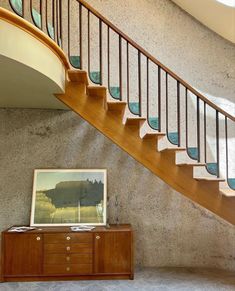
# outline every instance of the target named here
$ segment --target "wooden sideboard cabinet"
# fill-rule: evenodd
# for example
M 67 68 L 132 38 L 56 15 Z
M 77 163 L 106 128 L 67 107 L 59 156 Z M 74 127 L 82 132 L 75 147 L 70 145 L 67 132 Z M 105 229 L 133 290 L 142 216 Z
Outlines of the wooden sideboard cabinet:
M 2 258 L 1 262 L 2 270 L 2 281 L 30 281 L 90 279 L 133 279 L 133 232 L 130 225 L 114 225 L 109 228 L 101 227 L 97 227 L 90 232 L 72 232 L 69 227 L 44 227 L 25 233 L 12 233 L 7 230 L 2 233 Z

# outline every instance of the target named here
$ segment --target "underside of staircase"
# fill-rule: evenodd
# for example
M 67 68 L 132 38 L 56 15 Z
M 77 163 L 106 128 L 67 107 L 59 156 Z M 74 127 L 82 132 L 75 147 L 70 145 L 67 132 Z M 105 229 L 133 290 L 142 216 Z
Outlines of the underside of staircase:
M 73 6 L 63 6 L 65 2 L 59 4 L 55 1 L 52 11 L 48 13 L 49 4 L 43 17 L 43 6 L 33 8 L 32 1 L 31 6 L 27 8 L 27 1 L 17 0 L 10 0 L 11 7 L 15 13 L 24 18 L 26 9 L 30 9 L 31 15 L 30 21 L 36 26 L 36 31 L 45 32 L 49 40 L 62 51 L 63 45 L 66 62 L 66 81 L 65 94 L 55 95 L 59 100 L 93 126 L 136 160 L 168 184 L 177 191 L 231 223 L 235 225 L 235 180 L 233 170 L 234 158 L 233 149 L 229 140 L 229 135 L 234 136 L 228 128 L 234 126 L 235 117 L 226 112 L 213 103 L 152 56 L 90 6 L 83 0 L 74 0 Z M 111 57 L 112 46 L 111 37 L 116 41 L 117 62 L 113 61 Z M 135 75 L 134 82 L 137 88 L 137 94 L 131 92 L 131 74 Z M 91 28 L 98 37 L 93 45 L 95 49 L 91 50 Z M 208 124 L 215 128 L 215 134 L 213 142 L 207 141 L 213 129 L 208 129 Z M 211 142 L 216 152 L 208 154 L 208 146 Z M 78 36 L 72 52 L 71 46 L 75 32 Z M 225 171 L 221 166 L 221 153 L 226 164 Z M 68 35 L 63 36 L 63 25 L 67 25 Z M 132 62 L 136 61 L 133 73 L 130 65 L 133 54 Z M 77 29 L 70 28 L 74 17 Z M 193 124 L 190 129 L 190 115 L 194 115 Z M 96 25 L 91 26 L 93 17 L 97 20 Z M 223 142 L 224 152 L 220 153 L 221 148 L 221 138 Z M 47 21 L 48 14 L 52 14 L 52 19 Z M 150 92 L 152 88 L 156 88 L 154 94 Z M 67 8 L 67 12 L 63 18 L 63 12 Z M 33 34 L 33 29 L 30 25 L 30 33 Z M 213 119 L 211 116 L 209 111 L 213 111 Z

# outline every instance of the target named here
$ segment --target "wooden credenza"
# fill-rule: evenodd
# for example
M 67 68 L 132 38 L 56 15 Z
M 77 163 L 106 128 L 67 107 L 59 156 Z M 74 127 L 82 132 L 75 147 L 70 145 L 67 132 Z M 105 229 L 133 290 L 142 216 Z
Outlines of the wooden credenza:
M 96 227 L 92 232 L 72 232 L 69 227 L 46 227 L 24 233 L 14 233 L 6 231 L 2 232 L 2 258 L 1 262 L 2 276 L 2 281 L 26 281 L 65 280 L 88 279 L 133 279 L 133 232 L 130 225 L 119 225 L 108 228 L 102 227 Z

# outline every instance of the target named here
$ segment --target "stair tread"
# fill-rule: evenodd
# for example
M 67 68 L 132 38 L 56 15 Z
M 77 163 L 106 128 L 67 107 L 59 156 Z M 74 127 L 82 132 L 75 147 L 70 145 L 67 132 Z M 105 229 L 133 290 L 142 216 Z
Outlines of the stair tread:
M 88 88 L 86 89 L 93 90 L 97 90 L 95 89 L 102 90 L 100 89 L 105 90 L 106 90 L 108 89 L 104 86 L 90 85 L 86 87 Z
M 146 139 L 160 136 L 164 136 L 167 134 L 163 132 L 157 132 L 155 133 L 145 133 L 143 137 L 142 138 L 142 139 Z
M 102 98 L 106 96 L 106 92 L 107 88 L 104 86 L 89 85 L 88 87 L 87 85 L 87 91 L 88 95 L 96 97 L 100 97 Z
M 219 190 L 223 193 L 222 194 L 228 197 L 235 197 L 235 191 L 231 189 L 223 188 Z
M 68 76 L 70 81 L 73 82 L 84 82 L 87 86 L 88 84 L 88 79 L 86 71 L 78 70 L 74 69 L 70 69 L 69 71 L 68 69 Z
M 161 150 L 160 151 L 160 152 L 169 151 L 184 151 L 187 149 L 183 147 L 173 147 L 171 148 L 167 147 L 169 148 L 165 148 Z
M 142 121 L 147 119 L 143 117 L 142 117 L 128 117 L 127 120 L 137 120 Z
M 107 101 L 107 104 L 120 104 L 125 105 L 128 103 L 125 101 Z
M 146 118 L 140 117 L 128 117 L 126 120 L 125 125 L 139 125 L 141 121 L 146 121 Z
M 209 177 L 196 177 L 193 179 L 195 179 L 199 181 L 210 181 L 219 182 L 223 182 L 226 180 L 223 178 Z
M 187 163 L 183 162 L 185 163 L 178 163 L 175 165 L 180 166 L 204 166 L 207 164 L 203 163 Z
M 107 101 L 107 104 L 108 110 L 115 111 L 115 110 L 120 111 L 124 109 L 127 103 L 124 101 Z

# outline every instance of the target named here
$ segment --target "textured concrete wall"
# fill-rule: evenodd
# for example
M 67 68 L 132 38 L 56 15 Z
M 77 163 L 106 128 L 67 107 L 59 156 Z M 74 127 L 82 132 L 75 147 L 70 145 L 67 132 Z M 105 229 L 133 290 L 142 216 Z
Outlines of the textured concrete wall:
M 32 189 L 33 169 L 38 168 L 106 168 L 108 172 L 108 193 L 110 197 L 110 204 L 109 209 L 111 222 L 115 221 L 116 210 L 113 208 L 116 194 L 120 203 L 119 214 L 120 222 L 127 222 L 132 224 L 135 230 L 136 264 L 147 266 L 196 266 L 225 268 L 235 270 L 235 231 L 234 227 L 202 208 L 193 203 L 175 191 L 133 159 L 102 135 L 73 113 L 67 111 L 10 109 L 0 109 L 0 230 L 15 224 L 29 224 Z

